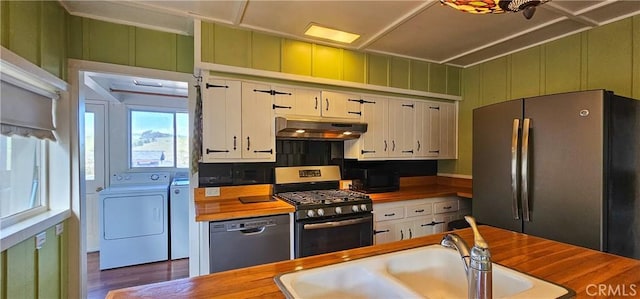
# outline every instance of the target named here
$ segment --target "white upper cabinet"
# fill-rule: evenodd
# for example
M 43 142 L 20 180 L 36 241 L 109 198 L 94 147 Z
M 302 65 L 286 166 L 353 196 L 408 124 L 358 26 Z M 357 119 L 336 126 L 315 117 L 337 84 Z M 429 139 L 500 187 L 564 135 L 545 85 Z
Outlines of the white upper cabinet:
M 424 157 L 442 159 L 449 159 L 456 158 L 457 154 L 456 144 L 457 130 L 456 105 L 452 103 L 430 102 L 419 102 L 417 106 L 417 112 L 416 143 L 421 145 L 419 150 L 417 150 L 417 156 Z
M 357 155 L 361 159 L 378 159 L 387 157 L 390 150 L 388 139 L 389 135 L 388 134 L 389 120 L 388 113 L 388 99 L 379 97 L 363 96 L 362 99 L 362 121 L 368 124 L 367 131 L 366 133 L 362 134 L 359 140 L 359 146 Z
M 415 150 L 414 140 L 415 124 L 415 114 L 416 105 L 414 101 L 406 100 L 389 100 L 389 128 L 390 150 L 389 157 L 399 157 L 408 158 L 413 157 Z
M 271 93 L 263 91 L 272 90 L 270 85 L 242 82 L 242 158 L 254 159 L 258 159 L 262 161 L 275 161 L 275 142 L 274 97 Z
M 342 93 L 327 91 L 322 91 L 321 96 L 322 96 L 321 105 L 322 106 L 321 113 L 322 117 L 347 118 L 361 120 L 361 114 L 360 96 L 355 94 Z
M 202 89 L 203 137 L 202 135 L 203 149 L 203 162 L 211 162 L 216 159 L 238 159 L 242 157 L 241 144 L 241 82 L 229 80 L 218 80 L 208 77 Z

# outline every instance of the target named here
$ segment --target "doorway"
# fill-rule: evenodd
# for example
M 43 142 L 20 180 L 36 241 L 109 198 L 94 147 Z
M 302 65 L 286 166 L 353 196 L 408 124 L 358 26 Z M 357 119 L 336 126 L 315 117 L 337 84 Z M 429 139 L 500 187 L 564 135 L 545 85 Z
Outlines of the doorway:
M 185 95 L 180 97 L 184 112 L 188 112 L 195 102 L 195 93 L 188 89 L 195 81 L 191 74 L 185 74 L 100 63 L 71 60 L 70 65 L 70 81 L 75 87 L 72 96 L 78 108 L 78 121 L 79 167 L 82 171 L 78 177 L 79 195 L 73 199 L 73 217 L 78 220 L 70 222 L 70 229 L 78 234 L 70 238 L 69 249 L 69 261 L 70 296 L 84 298 L 103 298 L 108 290 L 181 278 L 189 277 L 189 260 L 167 261 L 100 271 L 98 266 L 100 245 L 99 212 L 100 190 L 108 188 L 110 176 L 115 173 L 132 172 L 142 172 L 151 170 L 130 167 L 129 152 L 130 141 L 122 136 L 128 135 L 128 120 L 124 103 L 128 101 L 135 102 L 131 105 L 144 106 L 145 101 L 165 103 L 176 94 L 160 95 L 161 91 L 154 90 L 152 95 L 142 88 L 128 92 L 122 82 L 127 81 L 141 83 L 160 81 L 166 86 L 181 86 Z M 179 170 L 185 173 L 186 169 L 165 167 L 152 171 L 167 171 L 173 174 Z M 114 153 L 114 147 L 125 147 L 118 153 Z M 157 101 L 149 101 L 154 98 L 162 97 Z

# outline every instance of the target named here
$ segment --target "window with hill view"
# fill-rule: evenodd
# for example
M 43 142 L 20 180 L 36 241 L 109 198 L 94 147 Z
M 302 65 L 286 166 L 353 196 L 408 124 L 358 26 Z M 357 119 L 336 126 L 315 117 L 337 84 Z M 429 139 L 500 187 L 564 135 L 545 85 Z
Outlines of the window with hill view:
M 189 149 L 188 114 L 180 112 L 165 112 L 151 111 L 131 110 L 130 118 L 131 122 L 129 139 L 130 141 L 130 168 L 151 167 L 168 167 L 187 168 L 189 164 Z

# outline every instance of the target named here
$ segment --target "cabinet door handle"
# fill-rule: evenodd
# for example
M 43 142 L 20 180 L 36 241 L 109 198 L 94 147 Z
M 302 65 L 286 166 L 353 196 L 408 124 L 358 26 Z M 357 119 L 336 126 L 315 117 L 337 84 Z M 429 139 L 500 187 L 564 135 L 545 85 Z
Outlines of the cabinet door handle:
M 257 92 L 265 93 L 272 94 L 272 90 L 261 90 L 255 89 L 252 91 Z
M 315 97 L 315 105 L 314 109 L 317 110 L 318 108 L 318 99 L 319 98 Z
M 412 239 L 412 231 L 409 227 L 409 239 Z
M 373 150 L 361 150 L 361 154 L 375 153 L 375 151 Z
M 401 240 L 404 240 L 404 234 L 403 230 L 400 230 L 401 236 Z
M 402 153 L 412 153 L 415 151 L 411 150 L 405 150 L 407 151 L 402 151 Z
M 428 151 L 431 153 L 439 153 L 439 150 L 434 150 L 436 151 Z
M 383 233 L 387 233 L 391 231 L 388 229 L 384 230 L 379 230 L 381 231 L 374 230 L 373 232 L 374 236 L 376 234 Z
M 348 114 L 352 114 L 363 115 L 361 114 L 363 113 L 359 112 L 348 111 Z
M 418 213 L 422 213 L 426 210 L 422 209 L 419 209 L 421 210 L 416 210 L 413 212 Z
M 292 109 L 292 107 L 288 106 L 281 106 L 274 104 L 272 105 L 272 109 L 274 109 L 274 110 L 278 108 L 287 109 Z
M 412 104 L 402 104 L 402 107 L 405 107 L 414 108 L 414 105 Z
M 430 105 L 429 109 L 441 110 L 440 109 L 440 107 L 431 107 Z
M 247 140 L 247 151 L 251 150 L 250 149 L 250 138 L 248 135 Z
M 384 142 L 384 150 L 386 153 L 388 146 L 387 147 L 387 142 L 385 139 Z
M 257 153 L 266 153 L 273 154 L 273 149 L 268 149 L 270 150 L 255 150 L 252 152 Z
M 206 150 L 206 154 L 215 153 L 229 152 L 229 150 L 214 150 L 207 148 Z
M 206 89 L 213 88 L 230 88 L 226 85 L 218 85 L 207 83 L 205 84 L 206 88 Z
M 330 110 L 329 109 L 329 102 L 328 98 L 324 99 L 326 100 L 326 111 Z
M 417 142 L 417 151 L 420 151 L 421 145 L 419 139 Z
M 421 227 L 429 226 L 433 226 L 444 223 L 443 221 L 439 222 L 432 221 L 431 223 L 422 224 Z
M 237 138 L 235 135 L 233 138 L 233 150 L 235 151 L 237 148 Z
M 395 151 L 395 146 L 396 148 L 395 141 L 395 140 L 392 140 L 392 151 Z
M 384 214 L 385 217 L 388 217 L 395 216 L 395 213 L 392 213 L 388 214 Z
M 290 93 L 286 92 L 282 92 L 274 90 L 271 90 L 271 94 L 274 95 L 293 95 Z

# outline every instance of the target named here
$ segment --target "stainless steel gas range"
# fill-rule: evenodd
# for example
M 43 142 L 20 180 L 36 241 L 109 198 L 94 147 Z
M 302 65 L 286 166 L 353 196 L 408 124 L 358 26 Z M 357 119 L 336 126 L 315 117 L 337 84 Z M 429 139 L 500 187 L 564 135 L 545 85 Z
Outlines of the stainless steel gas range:
M 367 194 L 346 190 L 339 190 L 340 170 L 338 166 L 304 166 L 300 167 L 281 167 L 275 169 L 275 181 L 274 192 L 276 197 L 289 203 L 296 208 L 294 230 L 294 254 L 296 258 L 371 245 L 373 244 L 373 227 L 372 202 Z

